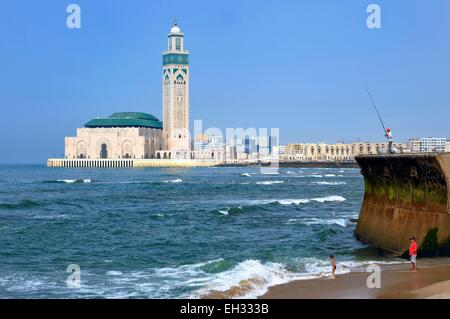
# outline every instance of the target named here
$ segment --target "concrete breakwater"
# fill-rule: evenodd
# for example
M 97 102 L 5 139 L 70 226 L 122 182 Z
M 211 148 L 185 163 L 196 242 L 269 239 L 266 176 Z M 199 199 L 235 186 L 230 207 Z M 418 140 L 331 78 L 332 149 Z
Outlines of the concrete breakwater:
M 410 237 L 415 237 L 419 245 L 419 255 L 427 256 L 450 255 L 450 213 L 449 209 L 450 183 L 450 153 L 434 153 L 430 154 L 404 154 L 361 156 L 355 157 L 365 181 L 365 193 L 355 234 L 358 239 L 370 243 L 385 252 L 400 256 L 407 253 Z

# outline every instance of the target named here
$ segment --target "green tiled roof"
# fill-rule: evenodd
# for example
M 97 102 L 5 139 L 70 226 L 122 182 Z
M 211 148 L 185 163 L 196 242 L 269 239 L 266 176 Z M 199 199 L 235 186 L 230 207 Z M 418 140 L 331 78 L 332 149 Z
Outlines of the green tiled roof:
M 107 118 L 99 118 L 93 119 L 86 123 L 85 127 L 89 128 L 104 127 L 140 127 L 162 129 L 162 122 L 160 121 L 154 116 L 150 114 L 138 112 L 120 112 L 113 114 Z

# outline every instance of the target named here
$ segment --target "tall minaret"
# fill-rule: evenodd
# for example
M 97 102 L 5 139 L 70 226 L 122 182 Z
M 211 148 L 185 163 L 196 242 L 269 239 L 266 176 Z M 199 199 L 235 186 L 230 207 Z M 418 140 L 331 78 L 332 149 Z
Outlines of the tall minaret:
M 163 52 L 163 130 L 165 146 L 166 150 L 172 151 L 172 157 L 174 159 L 175 151 L 182 150 L 186 151 L 190 149 L 189 121 L 189 52 L 184 49 L 184 36 L 179 27 L 175 18 L 174 24 L 168 36 L 168 49 Z

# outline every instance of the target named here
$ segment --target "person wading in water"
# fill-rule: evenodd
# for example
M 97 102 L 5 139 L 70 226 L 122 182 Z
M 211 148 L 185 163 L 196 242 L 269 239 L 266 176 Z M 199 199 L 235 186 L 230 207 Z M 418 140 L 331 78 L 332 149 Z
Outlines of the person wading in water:
M 333 255 L 331 255 L 330 258 L 331 262 L 332 274 L 332 279 L 336 279 L 335 270 L 336 272 L 336 264 L 335 259 Z

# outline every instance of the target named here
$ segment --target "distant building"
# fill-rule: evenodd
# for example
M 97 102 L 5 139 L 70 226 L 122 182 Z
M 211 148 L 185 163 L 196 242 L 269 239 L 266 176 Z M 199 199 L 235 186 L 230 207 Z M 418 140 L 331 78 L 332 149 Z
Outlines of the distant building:
M 286 146 L 282 145 L 278 145 L 280 146 L 274 146 L 272 147 L 273 153 L 273 154 L 281 156 L 285 154 Z
M 447 143 L 446 141 L 445 152 L 450 152 L 450 141 L 448 141 Z
M 354 160 L 356 155 L 366 155 L 387 153 L 388 147 L 388 143 L 357 142 L 357 143 L 346 144 L 342 143 L 333 144 L 319 143 L 303 143 L 289 144 L 285 147 L 285 151 L 283 155 L 281 155 L 281 159 L 288 160 L 328 161 L 330 160 L 337 161 L 341 161 Z M 407 151 L 408 145 L 404 143 L 394 143 L 393 147 L 396 151 L 401 153 Z
M 409 146 L 411 150 L 411 152 L 417 153 L 438 152 L 445 152 L 446 150 L 447 139 L 445 138 L 427 137 L 428 138 L 421 137 L 423 138 L 414 138 L 409 140 Z
M 221 136 L 210 135 L 202 134 L 198 134 L 193 142 L 191 154 L 192 158 L 200 159 L 221 160 L 226 160 L 226 149 Z

